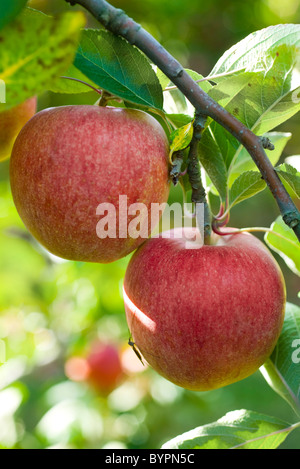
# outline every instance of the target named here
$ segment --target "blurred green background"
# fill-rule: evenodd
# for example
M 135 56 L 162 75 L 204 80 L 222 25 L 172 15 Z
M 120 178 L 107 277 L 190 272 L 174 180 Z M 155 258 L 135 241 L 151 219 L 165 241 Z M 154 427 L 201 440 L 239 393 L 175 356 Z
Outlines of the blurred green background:
M 109 265 L 96 265 L 62 261 L 48 254 L 26 232 L 16 212 L 11 198 L 8 175 L 9 163 L 0 164 L 0 338 L 6 347 L 6 364 L 0 367 L 0 448 L 158 448 L 167 440 L 190 429 L 216 420 L 229 411 L 244 408 L 275 416 L 291 422 L 296 421 L 292 411 L 268 386 L 259 372 L 242 382 L 208 393 L 199 393 L 186 391 L 166 381 L 150 369 L 142 367 L 127 343 L 129 337 L 122 298 L 122 283 L 128 258 Z M 113 5 L 124 9 L 160 41 L 183 65 L 206 75 L 226 49 L 252 32 L 272 24 L 300 22 L 300 0 L 236 2 L 232 0 L 212 0 L 208 2 L 173 0 L 113 0 Z M 71 357 L 86 357 L 94 341 L 115 344 L 125 373 L 119 384 L 112 392 L 104 394 L 82 379 L 80 364 L 71 361 Z M 232 213 L 231 226 L 269 226 L 279 213 L 271 195 L 266 191 L 236 208 Z M 94 93 L 70 96 L 45 92 L 39 99 L 39 108 L 69 104 L 96 102 Z M 279 129 L 293 132 L 293 138 L 286 148 L 284 157 L 300 153 L 299 115 Z M 279 257 L 275 255 L 285 275 L 289 302 L 298 303 L 299 278 L 292 274 Z M 71 8 L 62 0 L 31 0 L 30 5 L 47 13 L 56 13 Z M 288 437 L 282 448 L 300 449 L 300 430 Z M 181 199 L 179 189 L 172 189 L 171 201 Z M 89 17 L 88 26 L 97 27 L 95 21 Z

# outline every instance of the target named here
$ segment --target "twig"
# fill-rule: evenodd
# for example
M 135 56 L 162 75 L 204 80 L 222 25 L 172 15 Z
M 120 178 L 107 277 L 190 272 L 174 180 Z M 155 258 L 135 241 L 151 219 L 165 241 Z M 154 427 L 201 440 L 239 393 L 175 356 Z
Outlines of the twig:
M 254 232 L 269 233 L 279 238 L 284 241 L 286 241 L 285 237 L 279 233 L 275 231 L 270 228 L 262 227 L 251 227 L 247 228 L 237 229 L 231 231 L 227 229 L 225 232 L 220 229 L 222 226 L 218 224 L 214 220 L 212 224 L 213 229 L 214 233 L 215 233 L 220 236 L 226 236 L 235 235 L 241 233 L 250 233 Z M 293 241 L 289 241 L 289 243 L 297 248 L 297 244 Z
M 127 16 L 122 10 L 115 8 L 104 0 L 65 0 L 72 5 L 78 4 L 85 8 L 108 30 L 125 38 L 128 42 L 141 50 L 178 88 L 182 92 L 195 108 L 197 112 L 212 118 L 233 135 L 247 150 L 260 171 L 262 176 L 275 198 L 284 221 L 288 226 L 292 228 L 300 242 L 300 214 L 273 167 L 265 152 L 260 138 L 206 94 L 184 69 L 181 64 L 154 39 L 151 35 L 132 19 Z

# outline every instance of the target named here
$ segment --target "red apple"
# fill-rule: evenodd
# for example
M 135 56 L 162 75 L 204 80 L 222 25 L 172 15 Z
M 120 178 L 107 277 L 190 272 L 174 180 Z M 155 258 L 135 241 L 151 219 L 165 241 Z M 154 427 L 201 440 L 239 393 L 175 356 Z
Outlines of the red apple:
M 26 124 L 28 120 L 32 118 L 36 111 L 37 103 L 37 97 L 33 97 L 15 107 L 0 112 L 0 157 L 0 161 L 4 160 L 10 157 L 14 142 L 22 127 Z M 1 104 L 0 106 L 0 111 L 1 111 Z
M 82 105 L 59 107 L 41 111 L 23 128 L 16 141 L 12 154 L 10 175 L 12 192 L 16 207 L 24 223 L 35 238 L 52 253 L 66 259 L 91 262 L 112 262 L 126 255 L 138 247 L 150 233 L 151 216 L 146 218 L 146 236 L 130 237 L 128 227 L 136 215 L 129 215 L 127 220 L 127 211 L 119 208 L 119 195 L 124 196 L 128 207 L 135 203 L 143 203 L 149 213 L 151 203 L 163 203 L 167 201 L 169 192 L 168 171 L 168 143 L 164 130 L 154 118 L 142 111 L 130 109 L 104 108 L 98 106 Z M 99 204 L 111 204 L 115 210 L 116 230 L 109 237 L 99 238 L 96 229 L 101 217 L 97 212 Z M 123 230 L 121 236 L 118 229 Z
M 216 244 L 200 246 L 195 243 L 188 244 L 184 238 L 174 238 L 175 230 L 158 237 L 149 239 L 135 252 L 128 266 L 124 283 L 124 297 L 126 314 L 129 328 L 136 346 L 147 361 L 157 372 L 175 384 L 191 390 L 206 391 L 233 383 L 249 376 L 263 364 L 272 352 L 278 339 L 283 324 L 285 305 L 285 286 L 282 274 L 276 262 L 262 242 L 246 232 L 217 238 Z M 193 232 L 191 227 L 184 232 L 189 239 Z
M 97 343 L 93 347 L 87 359 L 88 372 L 87 377 L 87 381 L 98 391 L 103 394 L 107 394 L 117 387 L 120 383 L 124 375 L 119 350 L 115 345 L 111 344 Z

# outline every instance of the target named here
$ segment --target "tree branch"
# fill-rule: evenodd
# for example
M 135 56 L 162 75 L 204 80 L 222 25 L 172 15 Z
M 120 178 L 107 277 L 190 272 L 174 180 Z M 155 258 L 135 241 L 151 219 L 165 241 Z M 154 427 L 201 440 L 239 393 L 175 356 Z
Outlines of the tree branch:
M 186 97 L 195 108 L 196 112 L 212 118 L 232 134 L 248 151 L 272 193 L 276 201 L 284 221 L 293 230 L 300 242 L 300 214 L 274 169 L 264 150 L 261 138 L 257 136 L 249 129 L 207 95 L 191 77 L 185 71 L 179 62 L 158 43 L 151 35 L 132 19 L 127 16 L 122 10 L 115 8 L 104 0 L 65 0 L 72 5 L 79 4 L 88 10 L 104 27 L 112 32 L 125 38 L 128 42 L 137 47 L 169 78 Z

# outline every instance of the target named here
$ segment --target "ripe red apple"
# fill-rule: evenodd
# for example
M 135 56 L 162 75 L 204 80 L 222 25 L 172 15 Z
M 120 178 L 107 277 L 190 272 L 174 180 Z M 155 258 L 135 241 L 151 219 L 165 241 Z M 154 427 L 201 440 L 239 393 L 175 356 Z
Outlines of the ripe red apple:
M 36 111 L 37 103 L 37 97 L 33 97 L 15 107 L 0 112 L 0 157 L 0 161 L 4 160 L 10 157 L 14 142 L 21 129 L 25 125 L 28 120 L 32 118 Z M 0 111 L 1 111 L 1 104 L 0 106 Z
M 88 372 L 87 377 L 87 381 L 98 391 L 103 394 L 107 394 L 117 387 L 120 383 L 124 375 L 119 350 L 114 344 L 106 344 L 100 342 L 94 345 L 87 359 Z
M 252 235 L 243 233 L 218 237 L 215 245 L 186 244 L 184 237 L 180 239 L 174 237 L 174 230 L 159 237 L 149 239 L 135 252 L 128 266 L 124 283 L 124 299 L 128 325 L 135 345 L 151 366 L 164 377 L 176 384 L 190 390 L 205 391 L 228 385 L 251 375 L 264 363 L 274 349 L 283 324 L 285 304 L 285 286 L 282 274 L 277 264 L 263 243 Z M 193 232 L 191 227 L 184 232 L 188 239 Z
M 151 203 L 163 203 L 167 201 L 169 192 L 168 171 L 168 140 L 162 127 L 154 118 L 142 111 L 130 109 L 104 108 L 97 106 L 82 105 L 53 108 L 41 111 L 23 128 L 17 139 L 12 153 L 10 173 L 12 192 L 16 207 L 24 223 L 33 236 L 52 253 L 66 259 L 91 262 L 112 262 L 126 255 L 135 249 L 146 239 L 142 236 L 134 237 L 127 236 L 129 223 L 137 216 L 129 215 L 127 220 L 127 212 L 119 210 L 119 195 L 125 196 L 128 208 L 133 203 L 144 203 L 149 213 Z M 99 204 L 112 204 L 115 210 L 116 228 L 116 237 L 98 237 L 96 229 L 101 217 L 96 212 Z M 150 233 L 150 215 L 146 221 L 147 237 Z M 123 233 L 119 236 L 119 229 L 122 224 Z

